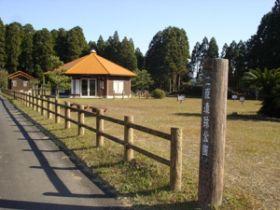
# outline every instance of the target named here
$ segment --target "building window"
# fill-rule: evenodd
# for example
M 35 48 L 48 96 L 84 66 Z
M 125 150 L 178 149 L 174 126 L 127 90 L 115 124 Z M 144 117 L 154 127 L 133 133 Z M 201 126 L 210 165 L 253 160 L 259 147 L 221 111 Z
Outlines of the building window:
M 124 90 L 124 81 L 120 81 L 117 80 L 113 81 L 113 90 L 115 94 L 122 94 Z
M 28 83 L 28 81 L 23 81 L 23 87 L 27 87 Z
M 17 81 L 16 80 L 12 80 L 12 85 L 13 87 L 17 87 Z

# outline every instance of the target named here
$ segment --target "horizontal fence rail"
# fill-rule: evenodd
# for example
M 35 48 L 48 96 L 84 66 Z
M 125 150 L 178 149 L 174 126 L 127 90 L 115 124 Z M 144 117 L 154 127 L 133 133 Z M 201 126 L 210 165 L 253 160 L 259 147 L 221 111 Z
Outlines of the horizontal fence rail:
M 78 126 L 78 135 L 84 135 L 86 129 L 96 133 L 96 146 L 101 148 L 104 144 L 104 138 L 124 146 L 124 160 L 127 161 L 134 159 L 134 151 L 135 151 L 145 156 L 170 167 L 170 188 L 174 191 L 181 191 L 182 161 L 182 130 L 179 128 L 171 128 L 170 133 L 167 133 L 150 128 L 141 125 L 135 124 L 133 116 L 125 116 L 123 121 L 106 115 L 104 115 L 104 109 L 102 109 L 90 106 L 86 106 L 79 104 L 65 101 L 64 104 L 60 103 L 55 99 L 48 98 L 32 94 L 7 90 L 3 91 L 3 93 L 23 102 L 25 106 L 29 107 L 45 116 L 49 119 L 53 119 L 54 117 L 56 123 L 60 123 L 61 119 L 64 119 L 65 129 L 69 129 L 72 123 Z M 144 133 L 159 137 L 170 142 L 170 160 L 167 159 L 148 151 L 133 144 L 134 140 L 134 130 L 140 131 Z M 122 139 L 104 132 L 104 121 L 106 121 L 120 125 L 124 127 L 124 138 Z M 96 119 L 96 128 L 85 124 L 85 115 L 97 118 Z M 71 112 L 77 113 L 77 120 L 71 118 Z M 84 109 L 89 107 L 93 112 Z M 65 110 L 62 114 L 61 108 Z

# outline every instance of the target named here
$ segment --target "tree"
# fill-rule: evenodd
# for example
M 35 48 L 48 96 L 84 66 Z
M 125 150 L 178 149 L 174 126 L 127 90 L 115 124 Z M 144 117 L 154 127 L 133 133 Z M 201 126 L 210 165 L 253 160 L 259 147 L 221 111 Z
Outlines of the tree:
M 97 46 L 96 46 L 97 48 L 96 49 L 97 53 L 101 56 L 104 56 L 105 55 L 106 43 L 101 35 L 100 35 L 97 42 Z
M 187 36 L 185 30 L 174 27 L 169 27 L 164 30 L 157 33 L 153 38 L 149 46 L 146 56 L 146 68 L 151 74 L 155 83 L 155 85 L 163 89 L 168 90 L 171 92 L 180 89 L 181 80 L 181 76 L 187 73 L 187 67 L 189 55 L 189 45 Z
M 6 57 L 7 55 L 6 64 L 6 68 L 9 72 L 13 72 L 17 70 L 19 63 L 19 56 L 21 52 L 21 43 L 22 37 L 21 30 L 21 26 L 19 23 L 15 22 L 6 26 L 6 51 Z
M 55 71 L 50 71 L 46 73 L 46 75 L 50 83 L 51 87 L 55 89 L 56 97 L 57 99 L 59 96 L 59 91 L 62 90 L 69 89 L 71 85 L 70 84 L 70 77 L 66 76 L 64 70 L 53 70 Z
M 33 53 L 34 65 L 38 65 L 44 72 L 49 70 L 53 67 L 52 66 L 50 58 L 54 53 L 53 46 L 53 42 L 51 34 L 48 30 L 44 28 L 44 29 L 36 31 L 33 38 Z
M 208 51 L 209 47 L 209 42 L 207 38 L 208 37 L 204 37 L 201 44 L 200 45 L 198 49 L 197 56 L 198 56 L 197 61 L 198 65 L 197 69 L 198 68 L 197 78 L 196 78 L 198 83 L 201 83 L 202 80 L 203 70 L 204 61 L 207 56 Z
M 256 34 L 252 36 L 248 43 L 248 64 L 250 68 L 255 68 L 257 67 L 262 69 L 265 68 L 271 69 L 280 67 L 280 41 L 279 37 L 280 33 L 280 0 L 276 0 L 275 5 L 270 12 L 264 15 L 259 26 Z
M 64 62 L 68 61 L 67 60 L 67 31 L 65 29 L 61 28 L 58 31 L 54 32 L 53 33 L 54 45 L 54 49 L 56 53 L 57 56 Z
M 134 72 L 138 75 L 136 77 L 132 78 L 132 87 L 134 91 L 138 90 L 142 90 L 141 91 L 149 89 L 152 84 L 153 86 L 153 82 L 154 83 L 151 77 L 151 76 L 147 70 L 143 69 L 144 70 L 137 70 Z
M 128 40 L 125 36 L 121 43 L 119 51 L 119 64 L 128 69 L 133 70 L 137 69 L 137 59 L 135 53 L 134 45 L 132 39 Z
M 0 70 L 0 90 L 7 89 L 8 85 L 8 72 L 5 70 Z
M 248 69 L 246 64 L 247 56 L 247 51 L 246 44 L 242 41 L 241 41 L 237 44 L 234 40 L 229 46 L 225 44 L 223 48 L 222 54 L 223 58 L 229 59 L 229 89 L 235 92 L 238 92 L 242 90 L 240 83 L 242 79 L 244 72 L 249 71 L 246 69 Z
M 121 63 L 119 54 L 121 46 L 121 44 L 118 33 L 119 32 L 115 31 L 113 36 L 110 36 L 107 41 L 107 44 L 105 50 L 104 57 L 118 64 L 120 64 Z
M 276 69 L 270 69 L 272 70 L 264 69 L 265 70 L 257 69 L 252 69 L 244 74 L 244 75 L 243 79 L 248 86 L 251 87 L 258 89 L 260 92 L 263 100 L 261 109 L 259 111 L 260 114 L 263 114 L 269 116 L 276 117 L 280 117 L 280 91 L 279 93 L 280 87 L 280 68 Z
M 217 43 L 215 38 L 213 36 L 210 40 L 209 45 L 207 52 L 207 57 L 212 58 L 218 58 L 219 56 L 219 52 L 217 51 L 219 51 Z
M 225 43 L 222 49 L 221 56 L 221 58 L 225 58 L 228 47 L 229 47 L 227 43 Z
M 77 26 L 68 31 L 67 36 L 66 42 L 67 42 L 66 46 L 67 46 L 66 52 L 66 56 L 65 61 L 68 62 L 78 58 L 83 55 L 87 53 L 85 52 L 88 52 L 88 45 L 86 41 L 84 36 L 83 31 L 80 27 Z
M 135 55 L 137 59 L 137 68 L 141 70 L 142 69 L 144 68 L 144 58 L 145 60 L 144 56 L 139 48 L 136 48 L 135 53 Z
M 35 31 L 34 30 L 32 26 L 33 25 L 27 24 L 26 25 L 22 27 L 23 33 L 23 37 L 21 45 L 21 53 L 19 57 L 19 67 L 24 70 L 29 71 L 27 72 L 32 73 L 33 67 L 33 36 Z
M 5 26 L 2 21 L 0 17 L 0 69 L 4 68 L 6 63 L 6 58 L 5 43 Z

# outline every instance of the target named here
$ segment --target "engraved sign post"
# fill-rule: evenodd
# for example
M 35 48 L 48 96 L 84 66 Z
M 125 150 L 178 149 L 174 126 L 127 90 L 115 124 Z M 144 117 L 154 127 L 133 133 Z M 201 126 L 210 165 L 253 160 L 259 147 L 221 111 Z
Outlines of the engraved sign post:
M 204 64 L 203 77 L 202 106 L 201 133 L 200 161 L 199 174 L 199 179 L 198 200 L 203 207 L 215 206 L 219 206 L 222 202 L 223 186 L 224 164 L 225 133 L 226 131 L 226 112 L 227 98 L 228 76 L 228 59 L 207 59 Z

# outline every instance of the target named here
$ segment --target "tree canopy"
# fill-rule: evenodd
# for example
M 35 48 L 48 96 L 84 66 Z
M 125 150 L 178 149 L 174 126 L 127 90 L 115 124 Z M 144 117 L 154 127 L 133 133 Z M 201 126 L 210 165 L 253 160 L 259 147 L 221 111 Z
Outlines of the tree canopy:
M 188 39 L 185 30 L 174 27 L 169 27 L 159 32 L 153 37 L 146 55 L 145 63 L 145 67 L 151 74 L 155 82 L 156 86 L 169 91 L 175 91 L 179 89 L 181 81 L 180 80 L 181 76 L 187 74 L 187 68 L 189 56 L 189 46 Z

